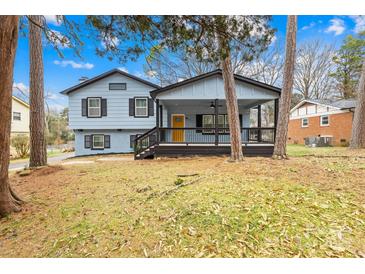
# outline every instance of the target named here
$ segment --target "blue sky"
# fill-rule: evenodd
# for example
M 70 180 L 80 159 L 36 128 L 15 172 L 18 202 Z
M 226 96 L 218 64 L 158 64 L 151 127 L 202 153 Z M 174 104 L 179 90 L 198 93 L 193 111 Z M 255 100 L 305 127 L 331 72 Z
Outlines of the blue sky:
M 95 45 L 100 46 L 100 42 L 95 42 L 85 39 L 86 43 L 81 52 L 82 58 L 76 56 L 72 49 L 64 48 L 62 51 L 64 55 L 63 59 L 60 58 L 55 50 L 50 46 L 44 47 L 45 94 L 48 94 L 48 102 L 51 107 L 60 109 L 68 105 L 66 96 L 60 95 L 59 92 L 78 83 L 78 79 L 82 76 L 92 77 L 102 73 L 113 68 L 121 68 L 130 73 L 142 78 L 146 78 L 143 71 L 144 58 L 140 58 L 137 62 L 128 62 L 122 65 L 116 60 L 111 61 L 106 58 L 99 57 L 95 53 Z M 354 34 L 358 31 L 365 30 L 365 16 L 298 16 L 298 32 L 297 39 L 299 44 L 309 40 L 319 39 L 324 42 L 329 43 L 336 43 L 337 47 L 341 45 L 343 39 L 350 34 Z M 28 90 L 29 82 L 29 71 L 28 38 L 20 35 L 19 39 L 15 63 L 14 80 L 14 85 L 26 91 Z M 275 35 L 275 43 L 279 42 L 284 45 L 285 39 L 286 16 L 273 16 L 271 25 L 278 30 Z M 55 20 L 54 16 L 47 16 L 47 21 L 51 28 L 56 30 L 60 28 Z M 80 22 L 84 19 L 80 16 L 70 16 L 70 18 Z

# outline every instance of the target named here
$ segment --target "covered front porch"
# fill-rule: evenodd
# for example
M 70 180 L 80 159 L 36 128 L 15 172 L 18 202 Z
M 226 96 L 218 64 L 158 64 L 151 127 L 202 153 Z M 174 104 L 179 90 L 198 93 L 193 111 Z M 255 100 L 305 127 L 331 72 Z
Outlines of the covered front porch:
M 146 157 L 151 150 L 151 154 L 162 156 L 230 154 L 230 136 L 226 104 L 225 100 L 220 99 L 190 100 L 164 100 L 156 99 L 156 127 L 138 138 L 135 145 L 136 156 L 144 152 Z M 253 155 L 268 156 L 272 155 L 275 138 L 276 122 L 277 124 L 278 99 L 270 100 L 249 100 L 239 99 L 238 102 L 242 144 L 245 155 Z
M 135 156 L 145 158 L 149 156 L 172 156 L 198 154 L 230 154 L 230 134 L 224 88 L 221 72 L 217 71 L 196 77 L 150 92 L 155 102 L 156 118 L 156 127 L 135 139 Z M 280 89 L 240 76 L 235 74 L 236 89 L 241 137 L 244 154 L 249 155 L 272 155 L 277 121 L 278 107 L 278 100 L 280 96 Z
M 225 100 L 216 99 L 210 100 L 164 100 L 156 99 L 156 128 L 159 132 L 158 140 L 160 144 L 208 144 L 221 145 L 230 143 L 230 139 L 227 110 Z M 241 139 L 244 144 L 253 143 L 273 143 L 276 125 L 277 109 L 277 100 L 249 100 L 239 99 L 238 103 L 241 132 Z

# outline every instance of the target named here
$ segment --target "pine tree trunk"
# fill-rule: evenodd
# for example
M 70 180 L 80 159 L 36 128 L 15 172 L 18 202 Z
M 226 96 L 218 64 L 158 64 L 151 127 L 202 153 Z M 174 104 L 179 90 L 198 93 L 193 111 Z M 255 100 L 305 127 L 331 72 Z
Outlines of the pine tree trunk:
M 350 143 L 350 147 L 353 148 L 365 148 L 365 59 L 362 67 L 362 71 L 358 86 L 357 97 L 357 103 L 354 115 L 353 123 L 352 128 L 352 137 Z
M 18 37 L 18 16 L 0 16 L 0 96 L 0 174 L 0 217 L 3 217 L 13 212 L 19 211 L 21 201 L 12 190 L 9 184 L 8 170 L 9 166 L 10 148 L 11 115 L 12 107 L 12 92 L 13 74 L 14 62 Z
M 30 60 L 30 162 L 29 167 L 35 167 L 47 165 L 46 141 L 45 130 L 45 120 L 44 97 L 44 76 L 43 59 L 42 36 L 42 31 L 41 27 L 43 23 L 43 16 L 29 16 L 30 19 L 29 24 L 29 38 Z
M 274 158 L 282 159 L 283 158 L 287 158 L 286 151 L 286 147 L 288 127 L 290 107 L 293 86 L 296 45 L 297 20 L 297 16 L 291 15 L 288 18 L 287 26 L 286 43 L 286 54 L 284 68 L 284 73 L 283 86 L 279 103 L 278 124 L 277 122 L 276 137 L 274 151 Z
M 242 149 L 241 134 L 238 105 L 236 93 L 234 76 L 233 72 L 228 44 L 222 37 L 219 38 L 221 47 L 224 48 L 225 55 L 226 57 L 221 60 L 221 64 L 224 83 L 224 87 L 226 102 L 228 118 L 230 134 L 231 146 L 231 161 L 242 161 L 243 157 Z

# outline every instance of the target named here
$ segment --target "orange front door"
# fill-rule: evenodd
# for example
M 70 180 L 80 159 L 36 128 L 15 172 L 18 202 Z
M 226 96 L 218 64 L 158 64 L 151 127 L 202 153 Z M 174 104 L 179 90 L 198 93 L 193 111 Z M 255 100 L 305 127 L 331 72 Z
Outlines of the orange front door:
M 184 128 L 185 126 L 185 116 L 180 114 L 175 114 L 173 115 L 172 116 L 172 128 Z M 172 141 L 175 142 L 184 142 L 184 130 L 181 130 L 173 129 L 172 136 Z

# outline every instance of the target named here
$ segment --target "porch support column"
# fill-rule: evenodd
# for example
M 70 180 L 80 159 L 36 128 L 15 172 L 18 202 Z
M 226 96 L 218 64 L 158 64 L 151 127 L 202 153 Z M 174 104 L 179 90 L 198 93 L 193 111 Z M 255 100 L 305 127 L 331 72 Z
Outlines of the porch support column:
M 261 137 L 261 105 L 258 105 L 257 108 L 258 109 L 257 118 L 258 122 L 257 120 L 258 132 L 258 142 L 261 142 L 262 138 Z
M 215 146 L 218 146 L 219 142 L 219 138 L 218 125 L 219 109 L 219 106 L 218 99 L 215 99 L 215 104 L 214 102 L 215 108 Z
M 156 138 L 157 138 L 156 142 L 157 146 L 160 140 L 160 129 L 159 131 L 160 125 L 160 110 L 159 99 L 157 99 L 155 100 L 156 108 Z
M 274 102 L 274 140 L 273 140 L 275 143 L 276 135 L 276 131 L 278 119 L 279 103 L 279 99 L 275 99 Z

